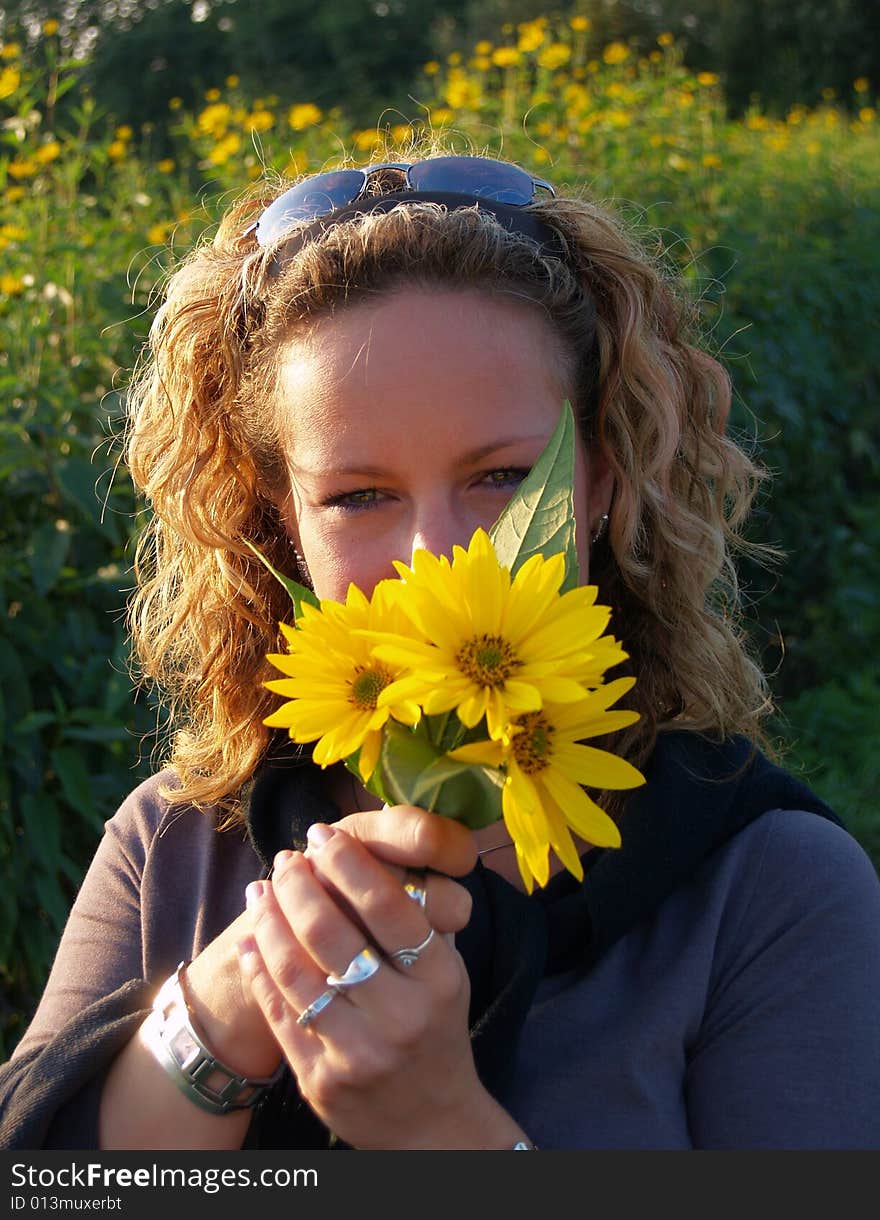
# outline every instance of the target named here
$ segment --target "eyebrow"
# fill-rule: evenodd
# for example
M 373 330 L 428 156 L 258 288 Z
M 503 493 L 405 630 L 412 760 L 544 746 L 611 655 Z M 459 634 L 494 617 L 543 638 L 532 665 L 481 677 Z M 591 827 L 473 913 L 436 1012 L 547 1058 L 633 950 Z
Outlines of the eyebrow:
M 339 477 L 359 476 L 380 479 L 391 473 L 385 468 L 369 465 L 356 464 L 324 470 L 315 469 L 295 463 L 290 463 L 289 467 L 292 474 L 318 474 Z M 460 460 L 461 465 L 475 464 L 488 455 L 518 445 L 539 442 L 543 448 L 548 438 L 542 435 L 517 437 L 491 442 L 467 452 Z

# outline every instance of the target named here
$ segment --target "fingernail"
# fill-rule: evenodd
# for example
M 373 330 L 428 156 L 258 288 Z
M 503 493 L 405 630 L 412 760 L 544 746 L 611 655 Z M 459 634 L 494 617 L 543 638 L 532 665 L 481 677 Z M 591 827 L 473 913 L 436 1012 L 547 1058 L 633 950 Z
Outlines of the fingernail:
M 307 838 L 309 846 L 316 851 L 320 850 L 329 840 L 335 832 L 332 826 L 321 823 L 315 823 L 308 828 L 307 833 Z
M 263 895 L 265 888 L 265 882 L 258 880 L 248 884 L 245 891 L 246 904 L 248 908 L 252 908 L 259 902 Z
M 295 853 L 289 849 L 285 849 L 276 853 L 273 859 L 273 874 L 277 874 L 283 870 L 287 864 L 292 858 Z

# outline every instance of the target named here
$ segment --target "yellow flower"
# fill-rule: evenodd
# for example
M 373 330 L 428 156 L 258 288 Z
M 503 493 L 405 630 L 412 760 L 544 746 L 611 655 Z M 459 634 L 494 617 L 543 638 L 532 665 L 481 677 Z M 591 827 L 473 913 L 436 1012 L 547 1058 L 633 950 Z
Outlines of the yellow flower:
M 107 153 L 109 158 L 113 161 L 117 161 L 123 159 L 127 151 L 127 147 L 124 141 L 115 140 L 108 146 Z
M 550 70 L 555 70 L 569 61 L 572 49 L 564 43 L 557 42 L 541 50 L 536 59 L 540 66 Z
M 485 40 L 480 40 L 475 44 L 474 49 L 475 53 L 480 56 L 486 56 L 490 55 L 493 49 L 493 45 L 491 41 Z
M 37 165 L 33 160 L 26 158 L 17 158 L 9 163 L 7 171 L 12 178 L 18 179 L 32 177 L 37 171 Z
M 610 617 L 609 607 L 595 606 L 596 586 L 583 586 L 558 594 L 564 575 L 564 556 L 531 555 L 514 576 L 498 560 L 487 532 L 478 528 L 467 549 L 453 547 L 453 562 L 422 550 L 415 552 L 412 569 L 396 560 L 394 566 L 402 580 L 401 607 L 416 630 L 406 635 L 376 637 L 375 655 L 379 660 L 413 671 L 382 694 L 380 702 L 403 697 L 417 701 L 428 716 L 455 709 L 462 724 L 472 729 L 485 714 L 490 738 L 501 738 L 512 715 L 539 710 L 546 699 L 562 703 L 582 698 L 592 675 L 592 656 Z M 626 658 L 615 642 L 608 653 L 601 649 L 605 666 Z
M 235 74 L 232 74 L 227 77 L 225 82 L 228 88 L 236 88 L 239 83 L 239 76 Z
M 716 154 L 711 153 L 703 155 L 702 160 L 703 166 L 709 168 L 719 168 L 722 164 L 721 158 Z
M 59 22 L 54 19 L 49 19 L 44 22 L 42 29 L 44 36 L 49 37 L 53 36 L 59 30 Z
M 221 95 L 220 91 L 217 87 L 207 89 L 204 95 L 206 101 L 211 102 L 215 102 L 219 100 Z
M 606 64 L 613 65 L 619 64 L 623 62 L 629 57 L 630 53 L 629 48 L 623 43 L 619 41 L 614 41 L 606 46 L 603 52 L 603 59 Z
M 312 103 L 300 103 L 292 106 L 288 112 L 287 121 L 291 129 L 298 131 L 317 124 L 322 119 L 322 111 Z
M 162 245 L 166 242 L 168 236 L 169 228 L 167 224 L 161 222 L 157 222 L 151 226 L 147 233 L 147 239 L 151 244 Z
M 243 125 L 247 130 L 259 132 L 267 130 L 274 124 L 274 115 L 269 110 L 256 110 L 244 118 Z
M 175 168 L 175 161 L 171 158 L 162 158 L 157 164 L 157 170 L 161 173 L 165 174 L 173 172 Z
M 582 744 L 584 739 L 607 735 L 639 720 L 638 712 L 607 710 L 633 685 L 635 678 L 624 678 L 611 682 L 575 703 L 545 705 L 542 709 L 515 717 L 505 740 L 471 743 L 450 752 L 454 760 L 503 770 L 502 811 L 505 825 L 515 845 L 517 860 L 526 889 L 530 894 L 535 882 L 544 887 L 549 877 L 549 848 L 578 880 L 583 880 L 583 868 L 570 832 L 598 847 L 619 847 L 621 840 L 617 826 L 583 789 L 582 785 L 598 789 L 634 789 L 645 782 L 638 769 L 614 754 Z
M 5 273 L 0 275 L 0 295 L 9 296 L 20 295 L 24 290 L 24 282 L 18 277 Z
M 518 34 L 517 49 L 524 53 L 528 53 L 541 47 L 545 38 L 544 24 L 540 20 L 521 23 L 518 27 Z
M 211 164 L 218 165 L 225 164 L 229 157 L 238 151 L 241 145 L 241 140 L 239 136 L 234 133 L 227 134 L 215 144 L 208 155 L 208 159 Z
M 720 79 L 717 73 L 707 71 L 703 71 L 697 74 L 697 82 L 703 86 L 713 86 L 718 84 Z
M 133 130 L 130 125 L 122 125 L 117 127 L 115 133 L 115 137 L 120 140 L 128 140 L 132 138 Z
M 8 203 L 14 203 L 19 201 L 24 197 L 26 193 L 24 188 L 20 186 L 7 187 L 5 194 L 5 198 Z
M 20 44 L 14 42 L 5 44 L 0 52 L 0 57 L 4 60 L 11 60 L 19 58 L 21 51 Z
M 461 53 L 457 51 L 452 51 L 447 57 L 447 63 L 453 67 L 460 65 L 462 61 L 462 57 Z
M 859 112 L 859 119 L 864 123 L 868 123 L 873 122 L 876 116 L 876 110 L 872 107 L 862 107 Z
M 521 59 L 520 52 L 514 47 L 499 47 L 493 52 L 491 57 L 492 61 L 496 66 L 503 67 L 508 67 L 517 65 Z
M 435 75 L 440 71 L 440 66 L 438 62 L 433 60 L 425 63 L 423 67 L 423 70 L 426 75 L 431 76 Z
M 183 105 L 183 100 L 179 97 L 176 96 L 169 99 L 168 105 L 170 110 L 175 111 L 180 110 Z
M 480 87 L 477 83 L 466 78 L 457 78 L 448 82 L 444 92 L 444 99 L 452 109 L 475 109 L 479 106 L 481 99 Z
M 862 76 L 855 79 L 853 83 L 853 88 L 855 92 L 860 93 L 867 92 L 870 86 L 869 78 Z
M 11 96 L 18 88 L 21 80 L 20 73 L 16 68 L 8 67 L 0 70 L 0 99 Z
M 320 610 L 304 604 L 298 627 L 280 626 L 290 648 L 288 654 L 270 654 L 268 660 L 287 677 L 264 683 L 267 688 L 290 700 L 265 719 L 266 726 L 286 728 L 292 740 L 303 743 L 317 741 L 312 758 L 323 768 L 343 760 L 360 749 L 359 770 L 366 781 L 375 769 L 382 742 L 382 729 L 390 717 L 413 726 L 420 718 L 419 708 L 407 697 L 379 702 L 379 698 L 399 675 L 399 667 L 377 660 L 364 633 L 401 625 L 391 587 L 397 582 L 383 581 L 376 586 L 371 601 L 352 583 L 344 604 L 327 599 L 322 601 Z
M 589 18 L 585 16 L 574 16 L 570 19 L 569 24 L 572 30 L 580 32 L 589 30 L 591 27 L 591 22 Z
M 34 160 L 40 164 L 47 164 L 56 159 L 60 155 L 61 149 L 61 144 L 57 141 L 49 141 L 39 146 L 34 154 Z
M 671 46 L 675 40 L 674 35 L 670 32 L 662 32 L 657 39 L 658 44 L 663 47 Z

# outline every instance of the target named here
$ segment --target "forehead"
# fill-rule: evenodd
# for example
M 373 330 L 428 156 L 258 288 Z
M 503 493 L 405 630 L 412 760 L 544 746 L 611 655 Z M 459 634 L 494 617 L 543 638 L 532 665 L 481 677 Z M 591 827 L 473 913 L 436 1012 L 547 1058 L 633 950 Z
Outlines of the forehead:
M 362 301 L 318 322 L 307 333 L 286 339 L 278 354 L 278 405 L 282 427 L 298 448 L 310 448 L 329 433 L 339 436 L 382 425 L 405 427 L 408 418 L 420 418 L 423 409 L 438 411 L 461 423 L 462 410 L 471 430 L 492 422 L 495 413 L 506 404 L 513 414 L 528 416 L 530 402 L 550 396 L 559 405 L 569 391 L 570 365 L 552 324 L 539 306 L 524 298 L 480 292 L 406 288 L 374 300 Z

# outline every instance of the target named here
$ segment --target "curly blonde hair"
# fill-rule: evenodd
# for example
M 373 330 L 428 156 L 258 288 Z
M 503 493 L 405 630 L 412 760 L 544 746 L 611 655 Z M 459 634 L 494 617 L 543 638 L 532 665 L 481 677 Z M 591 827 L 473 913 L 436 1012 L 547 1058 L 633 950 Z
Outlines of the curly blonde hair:
M 211 242 L 198 246 L 170 278 L 130 390 L 126 462 L 153 515 L 136 552 L 137 589 L 130 604 L 130 631 L 143 674 L 163 691 L 174 730 L 166 763 L 174 770 L 173 800 L 218 809 L 227 826 L 241 820 L 240 791 L 264 755 L 272 734 L 261 722 L 278 702 L 261 684 L 275 674 L 264 658 L 278 647 L 278 621 L 289 617 L 289 598 L 251 551 L 251 542 L 282 572 L 296 573 L 296 560 L 280 514 L 285 474 L 274 409 L 277 353 L 283 340 L 343 307 L 410 284 L 516 295 L 536 303 L 555 328 L 575 370 L 573 405 L 589 440 L 602 446 L 614 470 L 615 490 L 607 538 L 592 551 L 590 576 L 613 611 L 612 628 L 630 655 L 627 667 L 639 676 L 628 703 L 642 714 L 636 725 L 615 737 L 613 748 L 640 765 L 663 728 L 688 728 L 720 739 L 735 732 L 766 745 L 760 726 L 770 706 L 764 677 L 751 657 L 741 630 L 733 553 L 745 545 L 740 531 L 764 471 L 726 432 L 732 392 L 723 367 L 700 345 L 695 309 L 662 264 L 646 254 L 631 229 L 609 209 L 582 198 L 550 198 L 530 206 L 561 237 L 568 257 L 552 258 L 532 239 L 507 231 L 485 210 L 421 203 L 363 215 L 329 227 L 279 267 L 250 232 L 254 219 L 285 187 L 255 187 L 229 209 Z

